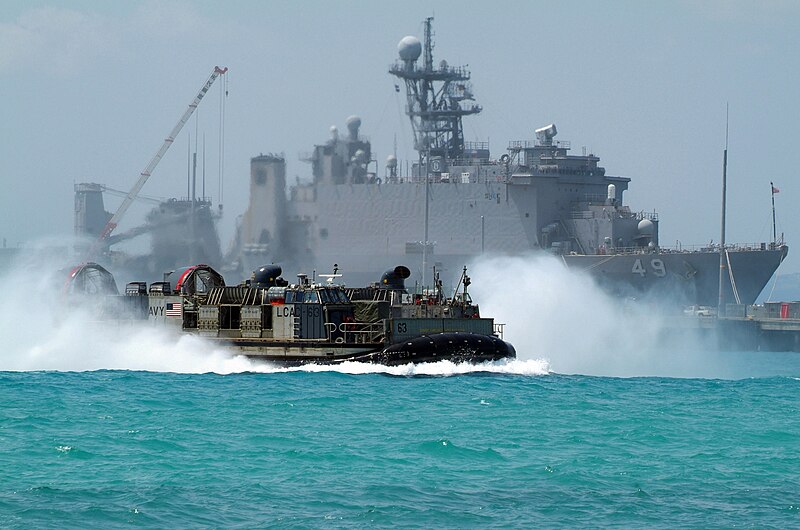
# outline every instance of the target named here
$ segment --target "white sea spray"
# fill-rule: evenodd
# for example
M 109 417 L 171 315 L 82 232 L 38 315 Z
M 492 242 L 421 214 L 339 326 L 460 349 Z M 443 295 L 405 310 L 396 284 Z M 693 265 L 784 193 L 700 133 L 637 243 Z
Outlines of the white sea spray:
M 622 376 L 661 375 L 680 376 L 720 376 L 725 366 L 725 360 L 708 341 L 669 329 L 665 300 L 628 299 L 609 295 L 587 274 L 568 269 L 558 258 L 539 253 L 520 257 L 493 257 L 476 260 L 470 269 L 472 297 L 481 305 L 481 313 L 505 324 L 504 338 L 513 344 L 520 359 L 547 359 L 553 372 Z
M 515 360 L 476 364 L 443 361 L 416 365 L 410 364 L 391 367 L 364 363 L 348 362 L 336 365 L 312 365 L 290 368 L 250 359 L 195 335 L 183 334 L 177 330 L 154 326 L 148 322 L 98 322 L 94 316 L 94 307 L 66 304 L 63 289 L 70 266 L 69 262 L 60 263 L 56 255 L 44 260 L 37 252 L 38 259 L 18 262 L 0 278 L 0 282 L 5 288 L 0 307 L 0 334 L 6 343 L 0 354 L 0 371 L 89 371 L 109 369 L 183 373 L 212 373 L 225 374 L 249 372 L 271 373 L 294 371 L 317 372 L 339 372 L 351 374 L 384 374 L 402 376 L 447 376 L 481 372 L 524 375 L 544 375 L 550 370 L 544 360 Z

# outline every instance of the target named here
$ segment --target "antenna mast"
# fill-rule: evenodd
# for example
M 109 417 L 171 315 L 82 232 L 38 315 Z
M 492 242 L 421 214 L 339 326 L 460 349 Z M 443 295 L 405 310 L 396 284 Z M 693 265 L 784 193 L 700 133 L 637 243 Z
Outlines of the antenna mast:
M 433 34 L 431 26 L 433 18 L 429 16 L 424 23 L 424 47 L 416 37 L 411 36 L 403 37 L 398 46 L 400 60 L 390 68 L 389 73 L 404 81 L 406 86 L 407 106 L 406 112 L 411 121 L 415 145 L 420 157 L 418 172 L 422 172 L 427 164 L 427 159 L 441 158 L 446 161 L 461 158 L 465 151 L 462 117 L 480 113 L 483 107 L 475 103 L 465 104 L 474 100 L 470 82 L 471 73 L 464 66 L 458 67 L 449 66 L 446 61 L 441 61 L 437 68 L 433 63 Z M 424 52 L 422 68 L 417 65 L 417 61 Z
M 727 264 L 725 244 L 726 239 L 726 197 L 727 175 L 728 132 L 729 117 L 728 106 L 726 102 L 726 127 L 725 146 L 723 160 L 722 191 L 721 226 L 720 253 L 719 295 L 717 313 L 718 317 L 724 315 L 724 281 L 726 277 L 726 266 Z
M 780 191 L 775 187 L 773 182 L 770 182 L 771 188 L 772 211 L 773 231 L 773 245 L 777 245 L 776 226 L 775 198 L 775 193 Z
M 444 60 L 434 67 L 432 17 L 428 17 L 424 22 L 424 46 L 415 36 L 404 37 L 398 45 L 400 60 L 389 69 L 389 73 L 405 82 L 407 102 L 406 112 L 411 122 L 414 138 L 414 147 L 419 157 L 415 175 L 423 177 L 425 188 L 424 237 L 422 252 L 422 282 L 424 288 L 429 248 L 429 221 L 430 179 L 431 171 L 438 173 L 452 160 L 463 158 L 465 150 L 462 117 L 479 113 L 482 109 L 479 104 L 465 102 L 474 101 L 470 81 L 471 73 L 464 67 L 451 67 Z M 421 54 L 423 58 L 421 68 L 417 63 Z

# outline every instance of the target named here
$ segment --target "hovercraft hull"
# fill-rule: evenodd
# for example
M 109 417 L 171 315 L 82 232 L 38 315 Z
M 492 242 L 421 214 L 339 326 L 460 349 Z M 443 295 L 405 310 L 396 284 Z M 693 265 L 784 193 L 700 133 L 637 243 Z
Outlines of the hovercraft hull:
M 255 339 L 233 339 L 221 340 L 225 345 L 235 348 L 244 356 L 256 360 L 290 366 L 297 366 L 307 364 L 339 364 L 345 362 L 360 362 L 394 366 L 403 364 L 448 361 L 456 363 L 476 363 L 496 361 L 516 357 L 516 352 L 512 345 L 497 337 L 480 334 L 457 332 L 450 332 L 418 336 L 403 342 L 389 345 L 379 344 L 360 344 L 307 342 L 303 343 L 266 341 Z

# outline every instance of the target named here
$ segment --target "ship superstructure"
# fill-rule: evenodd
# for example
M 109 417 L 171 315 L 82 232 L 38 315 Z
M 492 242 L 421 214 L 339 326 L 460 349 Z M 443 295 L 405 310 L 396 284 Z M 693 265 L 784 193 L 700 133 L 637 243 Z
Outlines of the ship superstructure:
M 380 263 L 405 262 L 424 283 L 425 272 L 435 266 L 446 281 L 453 281 L 462 267 L 483 255 L 525 255 L 538 249 L 560 257 L 567 266 L 587 271 L 607 288 L 632 297 L 648 292 L 680 304 L 717 305 L 720 255 L 727 261 L 724 300 L 752 304 L 785 256 L 788 248 L 779 241 L 747 246 L 730 245 L 689 251 L 664 249 L 659 245 L 657 213 L 631 209 L 623 199 L 631 178 L 607 174 L 594 153 L 572 154 L 570 142 L 556 139 L 558 131 L 554 123 L 535 130 L 532 138 L 511 142 L 500 158 L 492 158 L 488 143 L 465 142 L 461 119 L 482 110 L 473 100 L 469 71 L 442 63 L 434 67 L 431 18 L 425 23 L 424 45 L 413 36 L 402 39 L 398 47 L 400 60 L 388 70 L 404 83 L 418 158 L 408 171 L 402 171 L 394 154 L 387 159 L 385 172 L 371 171 L 370 142 L 356 133 L 343 138 L 335 134 L 306 158 L 312 162 L 313 181 L 285 189 L 285 179 L 260 179 L 257 169 L 263 162 L 258 156 L 251 161 L 251 203 L 238 235 L 237 265 L 244 271 L 248 245 L 264 245 L 254 264 L 278 260 L 306 270 L 329 270 L 335 262 L 357 283 L 369 282 L 369 273 Z M 282 244 L 269 246 L 269 237 L 256 238 L 274 233 L 286 234 Z M 285 174 L 285 160 L 274 160 L 276 175 Z M 271 191 L 268 201 L 261 198 L 259 185 Z
M 191 262 L 199 262 L 220 266 L 222 259 L 216 225 L 220 212 L 213 207 L 211 199 L 206 197 L 157 199 L 140 196 L 136 199 L 151 202 L 153 206 L 146 216 L 144 224 L 110 235 L 107 239 L 107 245 L 112 248 L 106 259 L 115 266 L 139 275 L 153 276 Z M 77 237 L 92 239 L 97 238 L 112 216 L 104 207 L 103 193 L 126 194 L 97 183 L 80 183 L 75 185 L 75 201 L 74 232 Z M 150 252 L 146 254 L 132 255 L 115 249 L 117 244 L 144 235 L 150 236 Z

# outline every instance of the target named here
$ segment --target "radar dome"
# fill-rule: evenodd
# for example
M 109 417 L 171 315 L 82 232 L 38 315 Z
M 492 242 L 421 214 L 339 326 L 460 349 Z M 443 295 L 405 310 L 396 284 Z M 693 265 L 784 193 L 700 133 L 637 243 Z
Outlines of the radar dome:
M 421 42 L 415 36 L 406 36 L 398 43 L 398 50 L 400 58 L 404 61 L 408 61 L 412 62 L 417 60 L 421 54 L 422 50 Z
M 358 138 L 358 132 L 361 125 L 361 118 L 356 115 L 352 115 L 347 118 L 345 122 L 349 132 L 350 138 L 354 140 Z
M 386 166 L 390 168 L 394 168 L 397 167 L 397 162 L 398 164 L 397 157 L 394 155 L 389 155 L 386 160 Z
M 654 225 L 652 221 L 648 219 L 642 219 L 638 224 L 638 230 L 641 236 L 652 236 L 654 233 Z

